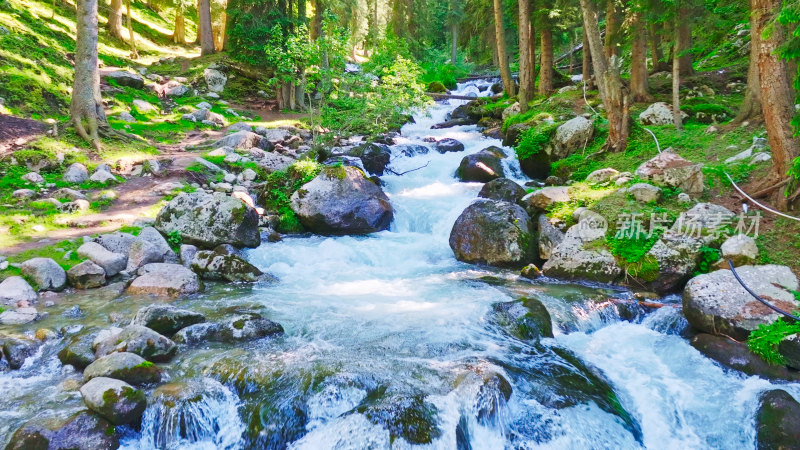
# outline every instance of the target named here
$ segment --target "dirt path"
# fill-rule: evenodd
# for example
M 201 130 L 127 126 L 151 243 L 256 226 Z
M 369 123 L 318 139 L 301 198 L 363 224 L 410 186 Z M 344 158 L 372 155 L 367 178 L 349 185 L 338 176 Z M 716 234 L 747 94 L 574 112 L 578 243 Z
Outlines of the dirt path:
M 47 129 L 47 125 L 38 121 L 0 114 L 0 157 L 15 148 L 22 146 L 45 133 Z

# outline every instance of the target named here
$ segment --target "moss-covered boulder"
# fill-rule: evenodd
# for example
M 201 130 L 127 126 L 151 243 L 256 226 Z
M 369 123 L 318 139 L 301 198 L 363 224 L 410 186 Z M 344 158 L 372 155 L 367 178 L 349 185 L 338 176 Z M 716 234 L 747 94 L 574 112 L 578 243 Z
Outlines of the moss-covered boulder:
M 449 244 L 458 260 L 470 263 L 481 263 L 498 266 L 522 266 L 532 258 L 531 250 L 534 242 L 533 228 L 529 216 L 522 207 L 512 203 L 480 198 L 475 201 L 463 211 L 454 224 L 450 234 Z
M 119 447 L 120 434 L 116 430 L 113 424 L 97 414 L 84 410 L 73 415 L 65 420 L 51 419 L 33 419 L 22 426 L 12 435 L 5 450 L 58 449 L 82 449 L 112 450 Z
M 435 439 L 441 436 L 442 432 L 437 426 L 438 409 L 432 404 L 426 401 L 424 395 L 419 393 L 412 393 L 394 392 L 383 386 L 370 392 L 367 397 L 355 410 L 363 415 L 371 422 L 387 429 L 392 439 L 400 437 L 412 444 L 429 444 Z
M 759 408 L 756 416 L 757 444 L 758 449 L 790 449 L 797 448 L 800 441 L 800 404 L 789 394 L 785 390 L 776 389 L 765 392 L 761 397 Z
M 484 184 L 477 197 L 519 204 L 526 193 L 525 188 L 524 188 L 512 180 L 505 178 L 497 178 Z
M 212 280 L 225 280 L 233 282 L 254 282 L 264 275 L 259 269 L 237 255 L 229 254 L 224 254 L 214 251 L 199 251 L 194 256 L 190 264 L 191 269 L 203 279 Z
M 139 325 L 144 326 L 166 336 L 172 335 L 181 329 L 194 324 L 205 322 L 206 318 L 203 314 L 166 304 L 152 304 L 141 309 L 137 312 L 131 322 L 132 325 Z
M 258 212 L 241 200 L 221 193 L 211 194 L 196 192 L 194 193 L 182 193 L 173 199 L 159 212 L 155 222 L 155 228 L 163 234 L 178 233 L 184 242 L 203 248 L 211 248 L 227 243 L 239 247 L 257 247 L 261 242 L 258 227 Z
M 545 337 L 553 337 L 552 324 L 551 318 L 547 309 L 538 299 L 532 298 L 523 298 L 517 301 L 497 303 L 493 306 L 492 319 L 495 323 L 511 335 L 522 340 L 535 340 Z
M 120 425 L 135 423 L 140 420 L 147 405 L 145 393 L 122 381 L 104 377 L 98 377 L 92 379 L 81 387 L 80 392 L 87 407 L 106 419 L 113 424 Z
M 134 353 L 149 361 L 156 362 L 165 362 L 170 360 L 174 356 L 177 351 L 177 347 L 174 342 L 169 339 L 150 329 L 140 325 L 129 325 L 123 329 L 118 333 L 110 333 L 101 341 L 96 345 L 95 354 L 97 358 L 117 352 L 127 352 Z
M 446 93 L 447 89 L 444 84 L 438 81 L 434 81 L 429 83 L 426 90 L 430 93 Z
M 117 379 L 134 385 L 149 384 L 161 382 L 162 370 L 152 363 L 135 354 L 126 352 L 117 352 L 105 356 L 98 359 L 85 368 L 83 375 L 85 381 L 100 377 L 105 377 Z

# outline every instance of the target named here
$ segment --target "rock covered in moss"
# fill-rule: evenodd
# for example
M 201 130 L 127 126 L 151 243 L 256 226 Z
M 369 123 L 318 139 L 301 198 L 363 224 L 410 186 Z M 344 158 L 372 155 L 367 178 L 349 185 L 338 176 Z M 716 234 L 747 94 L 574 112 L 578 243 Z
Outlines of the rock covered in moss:
M 457 170 L 456 174 L 461 181 L 470 182 L 488 182 L 505 176 L 504 170 L 502 164 L 502 159 L 506 156 L 501 148 L 493 146 L 485 149 L 477 153 L 465 156 L 462 160 Z
M 200 192 L 194 193 L 181 193 L 167 204 L 159 213 L 154 226 L 159 231 L 164 234 L 179 233 L 184 243 L 193 244 L 203 248 L 212 248 L 223 243 L 227 243 L 240 247 L 257 247 L 260 243 L 260 235 L 258 229 L 258 213 L 242 200 L 218 193 L 213 195 Z
M 82 164 L 78 163 L 74 163 L 68 167 L 63 176 L 63 181 L 71 183 L 82 183 L 89 179 L 88 169 Z
M 87 407 L 115 425 L 131 424 L 139 421 L 146 408 L 146 397 L 143 391 L 137 389 L 121 380 L 104 377 L 98 377 L 90 380 L 80 388 L 80 392 Z
M 437 424 L 438 408 L 434 405 L 425 400 L 425 396 L 420 393 L 391 392 L 383 387 L 370 393 L 362 403 L 356 407 L 355 411 L 362 414 L 371 422 L 388 430 L 392 439 L 400 437 L 412 444 L 429 444 L 436 438 L 440 437 L 442 433 Z
M 690 340 L 691 345 L 705 356 L 718 362 L 724 366 L 737 370 L 747 375 L 756 376 L 771 380 L 779 380 L 800 381 L 800 374 L 789 370 L 784 366 L 769 364 L 764 359 L 750 351 L 745 343 L 736 341 L 724 336 L 717 336 L 706 333 L 699 333 Z
M 586 147 L 593 137 L 594 131 L 594 122 L 580 115 L 569 120 L 557 128 L 553 137 L 552 144 L 552 151 L 551 160 L 556 160 L 565 158 L 578 150 Z
M 57 356 L 63 365 L 70 365 L 79 370 L 82 370 L 94 361 L 94 352 L 92 348 L 92 342 L 95 337 L 88 333 L 72 337 L 69 342 L 64 348 L 60 350 Z
M 515 204 L 487 199 L 477 199 L 463 211 L 454 224 L 450 234 L 449 244 L 458 260 L 470 263 L 482 263 L 499 266 L 519 266 L 529 261 L 532 255 L 533 237 L 531 220 L 523 208 Z
M 174 356 L 177 351 L 177 347 L 173 341 L 146 327 L 139 325 L 129 325 L 123 329 L 117 334 L 111 334 L 96 345 L 95 355 L 97 359 L 115 352 L 128 352 L 136 354 L 149 361 L 156 362 L 165 362 L 170 360 Z
M 197 275 L 190 270 L 180 264 L 150 263 L 140 268 L 138 272 L 140 276 L 133 281 L 127 289 L 130 294 L 146 294 L 164 297 L 170 297 L 174 298 L 199 292 L 201 288 Z
M 361 159 L 364 169 L 373 175 L 382 176 L 387 166 L 390 162 L 391 156 L 391 150 L 387 145 L 378 143 L 369 143 L 354 148 L 350 153 L 351 156 L 359 157 Z
M 19 302 L 35 302 L 37 298 L 37 294 L 36 293 L 26 280 L 18 276 L 11 276 L 0 282 L 0 304 L 5 305 L 15 305 Z
M 16 370 L 22 367 L 26 359 L 34 355 L 40 346 L 40 343 L 34 340 L 22 337 L 13 337 L 5 338 L 0 336 L 0 344 L 2 344 L 2 352 L 10 368 Z
M 219 253 L 215 251 L 198 251 L 192 259 L 190 266 L 193 271 L 198 274 L 201 278 L 209 280 L 225 280 L 233 282 L 253 282 L 258 280 L 264 274 L 260 270 L 237 255 Z
M 116 432 L 114 425 L 96 413 L 85 410 L 73 415 L 65 420 L 51 419 L 32 419 L 19 428 L 11 437 L 5 450 L 57 449 L 104 450 L 113 450 L 119 447 L 120 434 Z
M 493 320 L 510 334 L 518 339 L 529 340 L 537 340 L 544 337 L 553 337 L 551 316 L 545 306 L 538 299 L 532 298 L 522 298 L 517 301 L 497 303 L 493 307 Z
M 269 337 L 283 336 L 284 330 L 280 324 L 269 320 L 256 313 L 240 313 L 219 323 L 201 323 L 187 327 L 179 331 L 174 337 L 176 342 L 184 344 L 194 344 L 204 342 L 224 342 L 228 343 L 249 341 Z
M 20 266 L 21 272 L 24 276 L 30 277 L 40 290 L 50 290 L 61 291 L 66 285 L 67 278 L 66 272 L 60 265 L 50 258 L 37 257 L 27 260 Z
M 380 187 L 368 180 L 360 170 L 352 167 L 325 167 L 315 179 L 299 188 L 291 197 L 291 208 L 305 227 L 315 233 L 336 235 L 349 234 L 366 234 L 384 230 L 389 227 L 393 216 L 393 210 L 388 198 Z
M 163 335 L 168 336 L 173 334 L 185 327 L 206 321 L 205 315 L 192 311 L 165 304 L 152 304 L 141 309 L 137 312 L 131 322 L 132 325 L 140 325 L 151 329 Z
M 83 375 L 84 381 L 88 381 L 94 378 L 101 377 L 105 377 L 117 379 L 135 385 L 157 383 L 161 381 L 161 369 L 137 355 L 129 352 L 116 352 L 97 359 L 85 368 Z
M 761 303 L 749 294 L 737 281 L 730 270 L 724 269 L 694 277 L 687 284 L 683 293 L 683 312 L 689 322 L 694 328 L 707 333 L 725 335 L 744 341 L 759 325 L 774 322 L 780 315 Z M 796 307 L 796 300 L 792 292 L 798 290 L 798 280 L 789 267 L 776 265 L 765 265 L 761 266 L 743 266 L 736 269 L 743 282 L 758 295 L 765 299 L 775 306 L 786 311 L 793 311 Z
M 672 125 L 674 121 L 672 106 L 664 102 L 657 102 L 652 104 L 641 113 L 640 112 L 639 119 L 643 125 Z M 681 111 L 680 114 L 682 120 L 687 117 L 687 114 Z
M 800 441 L 800 403 L 784 390 L 774 389 L 762 394 L 756 418 L 757 445 L 759 449 L 788 449 L 797 448 Z

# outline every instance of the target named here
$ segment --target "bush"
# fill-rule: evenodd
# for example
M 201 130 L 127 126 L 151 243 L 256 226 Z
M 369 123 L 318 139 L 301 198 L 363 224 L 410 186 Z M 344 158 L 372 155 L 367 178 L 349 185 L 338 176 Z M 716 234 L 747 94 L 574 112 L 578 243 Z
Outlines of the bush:
M 263 193 L 265 207 L 280 216 L 278 228 L 279 232 L 298 232 L 304 230 L 298 219 L 290 207 L 290 201 L 292 194 L 302 186 L 315 178 L 323 168 L 319 163 L 309 160 L 302 160 L 294 163 L 285 170 L 274 172 L 268 176 Z
M 549 143 L 558 126 L 557 124 L 551 124 L 547 123 L 529 129 L 523 132 L 515 149 L 518 159 L 523 160 L 531 157 L 537 154 L 545 148 Z

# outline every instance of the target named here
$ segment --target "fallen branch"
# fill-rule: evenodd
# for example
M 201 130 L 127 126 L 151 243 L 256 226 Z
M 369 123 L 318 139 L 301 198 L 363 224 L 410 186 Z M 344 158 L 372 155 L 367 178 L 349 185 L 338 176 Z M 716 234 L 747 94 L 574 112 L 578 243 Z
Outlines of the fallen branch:
M 385 170 L 397 176 L 401 176 L 406 174 L 412 172 L 419 170 L 426 167 L 430 164 L 429 160 L 425 165 L 400 173 L 396 172 L 390 168 L 386 168 Z
M 751 195 L 754 198 L 760 198 L 785 185 L 789 183 L 792 179 L 788 178 L 770 187 L 761 190 Z

